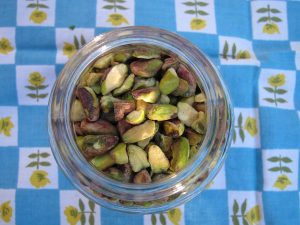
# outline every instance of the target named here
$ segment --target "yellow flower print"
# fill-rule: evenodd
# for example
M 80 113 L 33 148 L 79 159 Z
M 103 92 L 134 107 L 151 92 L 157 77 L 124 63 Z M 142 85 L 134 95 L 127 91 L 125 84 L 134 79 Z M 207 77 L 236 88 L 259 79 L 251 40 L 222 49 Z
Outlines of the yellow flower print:
M 273 186 L 273 187 L 278 188 L 281 190 L 283 190 L 288 186 L 292 184 L 290 180 L 286 175 L 283 174 L 279 176 L 278 177 L 276 181 Z
M 198 18 L 195 18 L 191 20 L 190 25 L 190 26 L 192 30 L 200 30 L 206 27 L 206 21 Z
M 48 176 L 48 173 L 46 171 L 40 170 L 35 170 L 32 174 L 30 178 L 30 182 L 34 187 L 39 188 L 43 187 L 50 183 L 50 181 L 47 176 Z
M 0 53 L 6 55 L 12 51 L 13 51 L 13 47 L 12 47 L 10 42 L 9 39 L 5 38 L 1 38 L 0 41 Z
M 11 221 L 12 213 L 12 207 L 10 205 L 10 201 L 9 201 L 2 203 L 0 206 L 0 217 L 4 222 L 9 223 Z
M 115 14 L 110 14 L 108 20 L 107 18 L 107 22 L 109 22 L 113 25 L 116 26 L 120 26 L 122 23 L 129 24 L 129 22 L 127 20 L 122 14 L 114 13 Z
M 246 218 L 250 225 L 255 225 L 259 224 L 259 223 L 261 219 L 261 214 L 259 205 L 257 205 L 252 208 L 245 214 Z
M 251 53 L 250 55 L 249 51 L 245 50 L 244 51 L 240 50 L 237 54 L 237 59 L 247 59 L 251 58 Z
M 36 9 L 34 10 L 33 10 L 29 18 L 31 21 L 37 24 L 40 24 L 44 22 L 47 18 L 47 14 L 44 12 L 40 10 Z
M 246 120 L 244 127 L 252 137 L 256 135 L 257 133 L 258 132 L 255 118 L 250 117 L 249 116 Z
M 264 25 L 263 29 L 263 33 L 272 34 L 280 33 L 279 26 L 278 28 L 277 24 L 273 23 L 268 23 Z
M 271 76 L 268 78 L 268 82 L 271 86 L 276 87 L 277 87 L 281 86 L 285 84 L 285 75 L 283 74 L 276 74 L 278 75 Z
M 174 208 L 176 209 L 169 210 L 167 213 L 167 215 L 170 221 L 175 225 L 179 225 L 180 221 L 181 221 L 182 215 L 181 210 L 178 208 Z
M 64 42 L 63 50 L 63 54 L 67 56 L 69 58 L 73 56 L 76 52 L 77 51 L 75 45 L 71 44 L 67 42 Z
M 28 82 L 32 85 L 37 87 L 38 86 L 42 85 L 44 82 L 46 78 L 42 76 L 39 72 L 33 72 L 29 74 L 29 77 Z
M 11 130 L 14 126 L 12 122 L 11 121 L 11 117 L 5 117 L 1 119 L 0 120 L 0 135 L 3 132 L 4 135 L 7 136 L 11 136 L 10 130 L 11 132 Z
M 81 218 L 81 214 L 78 210 L 78 209 L 72 206 L 67 206 L 64 211 L 64 213 L 67 218 L 68 223 L 71 225 L 76 225 L 79 221 Z

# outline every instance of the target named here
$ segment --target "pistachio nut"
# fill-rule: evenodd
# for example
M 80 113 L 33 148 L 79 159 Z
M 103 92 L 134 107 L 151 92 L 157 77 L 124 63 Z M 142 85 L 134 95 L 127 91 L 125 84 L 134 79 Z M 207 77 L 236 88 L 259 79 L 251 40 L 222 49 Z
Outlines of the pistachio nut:
M 165 73 L 160 81 L 159 86 L 160 90 L 162 94 L 167 95 L 171 93 L 176 90 L 179 85 L 179 79 L 176 72 L 174 68 L 170 67 Z
M 172 119 L 177 117 L 177 107 L 169 104 L 157 104 L 151 106 L 147 113 L 147 117 L 151 120 L 162 121 Z
M 194 96 L 189 96 L 191 97 L 185 97 L 180 100 L 180 102 L 186 103 L 192 106 L 194 102 Z
M 112 91 L 113 90 L 120 87 L 123 83 L 128 74 L 128 70 L 127 65 L 123 64 L 119 64 L 114 66 L 113 66 L 111 70 L 108 73 L 105 79 L 105 80 L 102 81 L 101 87 L 101 91 L 102 95 L 106 95 Z
M 149 103 L 155 103 L 159 97 L 160 96 L 160 92 L 158 87 L 147 87 L 149 88 L 144 88 L 132 91 L 132 95 L 134 99 L 138 100 L 142 100 Z
M 188 104 L 183 102 L 179 102 L 177 105 L 178 111 L 178 117 L 185 125 L 190 127 L 194 121 L 198 118 L 198 113 L 192 106 Z
M 127 163 L 120 166 L 120 167 L 124 176 L 124 181 L 127 182 L 131 182 L 132 178 L 133 172 L 129 163 Z
M 162 66 L 162 70 L 166 70 L 171 67 L 174 67 L 172 68 L 177 69 L 179 65 L 179 62 L 177 57 L 170 57 L 165 59 L 163 64 Z
M 122 120 L 118 121 L 117 125 L 117 129 L 118 129 L 120 135 L 122 136 L 125 132 L 131 128 L 132 128 L 132 125 L 125 121 L 127 120 L 124 119 L 120 119 Z
M 82 150 L 84 146 L 84 138 L 81 136 L 76 136 L 76 143 L 79 149 Z
M 132 55 L 132 51 L 128 50 L 122 50 L 124 51 L 120 51 L 115 54 L 114 55 L 113 60 L 116 62 L 123 63 L 127 61 Z
M 177 172 L 184 168 L 187 164 L 189 159 L 190 149 L 189 141 L 185 137 L 181 137 L 178 139 L 176 139 L 172 145 L 172 155 L 173 157 L 170 164 L 170 169 L 175 172 Z
M 120 170 L 115 167 L 112 167 L 108 168 L 105 172 L 109 177 L 113 179 L 118 181 L 122 181 L 124 180 L 124 176 L 121 170 Z
M 101 119 L 94 122 L 90 122 L 86 120 L 82 120 L 80 126 L 81 130 L 83 133 L 84 134 L 106 134 L 117 135 L 117 129 L 112 124 L 107 121 Z
M 156 143 L 158 143 L 163 152 L 166 153 L 170 151 L 172 143 L 173 143 L 173 138 L 169 136 L 164 135 L 160 133 L 157 133 L 155 137 Z
M 141 46 L 137 48 L 136 48 L 133 53 L 132 56 L 136 58 L 147 59 L 160 58 L 160 52 L 161 54 L 160 50 L 152 48 L 150 48 L 145 46 Z
M 153 137 L 148 137 L 150 138 L 147 138 L 138 142 L 137 143 L 138 146 L 144 149 L 150 142 L 152 138 Z
M 195 96 L 195 102 L 202 103 L 206 102 L 206 98 L 204 94 L 205 93 L 200 93 L 196 95 Z
M 130 100 L 131 101 L 121 100 L 123 101 L 118 101 L 113 103 L 114 106 L 115 120 L 118 121 L 124 118 L 125 115 L 135 110 L 135 102 Z
M 150 166 L 150 165 L 147 159 L 147 153 L 141 148 L 135 145 L 128 145 L 127 151 L 128 151 L 129 162 L 133 171 L 135 172 L 139 172 L 141 170 Z
M 117 144 L 119 140 L 118 136 L 110 135 L 85 135 L 84 138 L 83 143 L 84 141 L 84 148 L 83 150 L 85 155 L 90 156 L 94 156 L 103 154 L 111 149 Z
M 185 65 L 181 64 L 180 64 L 177 70 L 177 73 L 179 77 L 187 81 L 189 85 L 189 89 L 185 94 L 186 98 L 187 97 L 194 95 L 195 93 L 197 83 L 195 78 L 193 74 L 189 71 Z
M 206 117 L 204 112 L 200 111 L 199 110 L 197 118 L 192 122 L 191 127 L 200 134 L 205 134 L 206 128 Z
M 101 76 L 104 74 L 102 73 L 89 73 L 89 74 L 86 81 L 86 85 L 93 89 L 93 90 L 96 94 L 100 94 L 101 90 L 100 82 Z
M 101 106 L 101 110 L 105 113 L 108 113 L 113 110 L 114 106 L 113 104 L 114 102 L 121 101 L 120 99 L 116 98 L 112 97 L 114 96 L 106 95 L 108 96 L 102 96 L 100 102 Z
M 107 154 L 97 156 L 93 158 L 90 162 L 90 163 L 100 171 L 102 171 L 110 167 L 115 163 L 114 161 L 108 153 L 105 153 Z
M 148 120 L 143 123 L 139 125 L 133 127 L 126 131 L 122 136 L 123 141 L 126 143 L 135 143 L 143 140 L 150 137 L 153 137 L 155 133 L 157 128 L 155 122 L 150 120 Z
M 187 93 L 189 89 L 189 85 L 187 81 L 183 79 L 179 78 L 179 84 L 175 91 L 172 92 L 172 95 L 177 96 L 184 96 L 185 94 L 186 93 Z
M 156 79 L 152 77 L 153 78 L 145 78 L 135 77 L 134 85 L 132 89 L 133 90 L 144 88 L 151 87 L 155 86 L 156 82 Z
M 100 110 L 98 98 L 97 97 L 93 90 L 89 87 L 81 87 L 77 89 L 77 91 L 78 97 L 81 102 L 88 120 L 90 121 L 94 121 L 98 120 L 100 114 Z
M 145 170 L 142 170 L 134 176 L 133 182 L 136 184 L 144 184 L 151 183 L 151 177 L 147 170 L 143 169 Z
M 113 95 L 116 96 L 122 95 L 123 94 L 131 89 L 134 83 L 134 76 L 135 78 L 134 74 L 130 74 L 125 80 L 123 84 L 118 88 L 113 91 Z
M 146 110 L 148 106 L 150 104 L 142 100 L 136 100 L 136 110 L 142 110 L 146 111 Z
M 197 102 L 193 103 L 193 107 L 197 110 L 196 111 L 200 112 L 201 111 L 205 113 L 206 111 L 206 107 L 205 103 L 202 103 Z
M 165 171 L 167 171 L 170 166 L 169 160 L 168 159 L 160 148 L 160 147 L 154 144 L 150 146 L 148 150 L 148 157 L 151 168 L 151 171 L 154 173 L 161 173 Z
M 104 69 L 110 66 L 113 59 L 113 54 L 110 53 L 110 54 L 104 56 L 100 58 L 95 62 L 93 66 L 96 68 L 100 69 Z
M 137 76 L 148 78 L 146 77 L 153 77 L 161 68 L 163 62 L 161 60 L 157 59 L 141 59 L 136 61 L 135 61 L 130 64 L 130 68 L 132 72 L 133 73 Z
M 80 122 L 75 122 L 77 123 L 73 123 L 74 130 L 77 135 L 83 135 L 83 133 L 80 127 Z
M 71 109 L 70 115 L 71 117 L 71 121 L 75 122 L 80 121 L 84 119 L 85 119 L 86 115 L 85 114 L 84 109 L 81 102 L 79 100 L 75 99 L 72 104 Z
M 161 95 L 159 100 L 159 104 L 169 104 L 170 102 L 170 97 L 169 99 L 168 95 Z
M 163 124 L 164 133 L 168 136 L 170 136 L 176 138 L 182 135 L 185 129 L 185 127 L 183 123 L 179 120 L 177 119 L 173 119 L 175 120 L 164 121 Z
M 126 151 L 126 147 L 127 147 L 125 143 L 120 143 L 112 149 L 109 153 L 110 155 L 114 160 L 116 164 L 124 164 L 128 163 L 128 156 Z
M 126 116 L 126 121 L 131 124 L 136 125 L 142 123 L 145 119 L 145 111 L 143 110 L 135 110 L 131 112 Z
M 184 134 L 187 138 L 189 141 L 190 145 L 197 145 L 202 142 L 203 138 L 204 138 L 203 135 L 200 134 L 196 132 L 192 129 L 190 128 L 186 128 Z

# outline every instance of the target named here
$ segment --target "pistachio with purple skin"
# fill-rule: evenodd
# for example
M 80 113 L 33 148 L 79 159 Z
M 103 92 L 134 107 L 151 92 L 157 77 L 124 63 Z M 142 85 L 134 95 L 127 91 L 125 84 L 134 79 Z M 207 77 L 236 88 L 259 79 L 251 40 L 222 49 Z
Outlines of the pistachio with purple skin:
M 118 121 L 117 126 L 117 130 L 118 128 L 119 133 L 121 136 L 128 130 L 134 126 L 132 125 L 125 120 L 126 119 L 120 119 L 122 120 Z
M 179 84 L 177 88 L 175 89 L 176 90 L 172 92 L 172 95 L 177 96 L 184 96 L 185 94 L 186 93 L 187 93 L 189 89 L 189 85 L 187 81 L 183 79 L 179 78 Z
M 175 69 L 177 69 L 179 65 L 179 62 L 177 57 L 169 57 L 171 58 L 166 58 L 164 61 L 164 62 L 162 66 L 162 70 L 167 70 L 168 68 L 173 67 Z
M 137 76 L 147 78 L 155 76 L 156 74 L 161 68 L 163 62 L 161 60 L 157 59 L 142 59 L 133 62 L 130 64 L 130 68 L 132 72 L 133 73 Z
M 141 170 L 139 173 L 138 172 L 135 176 L 133 180 L 135 184 L 146 184 L 151 183 L 151 177 L 148 171 L 144 169 L 145 170 Z
M 89 156 L 93 156 L 100 155 L 105 153 L 111 149 L 117 144 L 119 140 L 118 136 L 110 135 L 86 135 L 83 140 L 84 144 L 83 151 L 85 155 Z
M 163 128 L 166 135 L 169 136 L 176 138 L 181 136 L 183 133 L 185 129 L 184 125 L 180 120 L 176 119 L 172 120 L 166 121 L 163 122 Z
M 170 152 L 171 146 L 173 142 L 173 138 L 169 136 L 164 135 L 160 133 L 157 133 L 155 136 L 156 144 L 157 142 L 164 153 Z
M 192 129 L 190 128 L 186 128 L 184 133 L 187 138 L 189 141 L 190 145 L 195 146 L 193 145 L 198 145 L 203 139 L 203 135 L 200 134 L 196 132 Z
M 99 103 L 98 99 L 96 95 L 92 89 L 88 87 L 81 87 L 77 89 L 77 93 L 78 97 L 81 102 L 88 120 L 91 121 L 95 121 L 99 118 L 100 110 Z
M 101 120 L 101 119 L 94 122 L 90 122 L 86 120 L 82 120 L 80 126 L 81 132 L 84 134 L 106 134 L 117 135 L 117 130 L 115 126 L 114 126 L 110 123 L 104 120 Z
M 197 85 L 195 77 L 188 69 L 185 65 L 181 64 L 180 64 L 177 70 L 177 73 L 179 77 L 187 81 L 189 85 L 189 90 L 184 95 L 187 97 L 191 96 L 195 94 L 196 86 Z
M 80 121 L 84 119 L 85 119 L 86 115 L 85 114 L 84 109 L 81 102 L 80 101 L 76 99 L 72 104 L 71 109 L 70 115 L 71 117 L 71 121 L 76 122 Z
M 148 46 L 141 46 L 137 48 L 136 48 L 133 53 L 132 56 L 137 58 L 146 59 L 160 58 L 160 55 L 161 51 L 157 49 L 146 47 Z
M 124 118 L 125 115 L 135 110 L 135 102 L 133 101 L 118 101 L 113 103 L 114 107 L 115 119 L 117 121 L 119 121 Z

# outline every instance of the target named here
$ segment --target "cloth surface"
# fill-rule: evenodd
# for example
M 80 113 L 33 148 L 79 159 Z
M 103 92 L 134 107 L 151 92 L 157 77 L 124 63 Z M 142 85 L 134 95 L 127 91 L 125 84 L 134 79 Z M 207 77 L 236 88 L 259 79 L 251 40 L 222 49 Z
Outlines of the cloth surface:
M 249 224 L 286 225 L 299 224 L 299 160 L 300 72 L 300 2 L 296 1 L 195 0 L 88 0 L 0 0 L 0 192 L 0 224 L 41 224 L 45 225 L 56 224 L 149 225 L 180 224 L 192 225 L 211 224 L 216 225 L 235 224 Z M 229 90 L 234 105 L 235 119 L 235 136 L 225 165 L 215 179 L 203 193 L 191 201 L 168 213 L 152 215 L 128 215 L 110 210 L 94 205 L 76 191 L 57 166 L 49 147 L 47 128 L 47 106 L 50 91 L 56 78 L 68 59 L 80 47 L 97 35 L 114 28 L 129 25 L 146 25 L 162 28 L 176 33 L 189 40 L 205 52 L 218 66 Z

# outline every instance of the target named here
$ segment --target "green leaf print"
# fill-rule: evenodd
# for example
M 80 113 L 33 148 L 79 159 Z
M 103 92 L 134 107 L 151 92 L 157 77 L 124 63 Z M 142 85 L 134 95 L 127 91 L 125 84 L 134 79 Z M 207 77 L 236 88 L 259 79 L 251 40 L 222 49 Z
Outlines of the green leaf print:
M 80 217 L 80 219 L 81 225 L 85 225 L 86 221 L 86 217 L 84 213 L 82 213 Z
M 189 2 L 183 2 L 184 5 L 189 6 L 195 6 L 195 4 L 197 3 L 193 2 L 187 1 Z
M 243 225 L 249 225 L 248 221 L 244 218 L 243 218 L 242 222 L 243 220 Z
M 39 99 L 41 99 L 46 98 L 48 95 L 48 93 L 39 93 L 40 90 L 43 90 L 49 86 L 47 85 L 42 84 L 45 82 L 46 78 L 47 77 L 43 77 L 39 72 L 33 72 L 29 74 L 28 83 L 31 84 L 24 87 L 32 91 L 35 91 L 35 93 L 28 93 L 27 95 L 28 97 L 36 99 L 38 103 Z
M 234 225 L 239 225 L 239 221 L 237 216 L 232 216 L 232 221 Z
M 83 201 L 80 199 L 79 200 L 79 207 L 81 211 L 84 211 L 85 209 Z
M 244 130 L 241 128 L 239 130 L 239 134 L 242 141 L 243 143 L 245 139 L 245 137 Z
M 267 159 L 267 160 L 271 162 L 279 162 L 280 160 L 280 158 L 275 156 Z
M 275 92 L 273 88 L 269 87 L 264 87 L 265 90 L 271 93 L 274 93 Z
M 79 42 L 76 36 L 74 36 L 74 43 L 76 50 L 79 50 L 80 47 Z
M 38 162 L 34 162 L 36 161 L 30 163 L 25 167 L 36 167 L 38 164 Z
M 280 159 L 285 163 L 291 163 L 293 161 L 291 159 L 287 157 L 284 157 Z
M 236 132 L 234 128 L 233 133 L 233 142 L 237 141 L 236 140 Z
M 40 162 L 39 165 L 42 166 L 50 166 L 51 164 L 51 163 L 44 161 L 42 162 Z
M 239 206 L 236 200 L 234 200 L 233 209 L 233 214 L 236 215 L 237 214 L 239 210 Z
M 94 212 L 95 208 L 95 203 L 94 202 L 89 200 L 88 205 L 89 203 L 89 207 L 92 212 Z
M 37 158 L 39 156 L 35 153 L 30 154 L 28 157 L 31 158 Z
M 227 59 L 228 49 L 229 51 L 228 43 L 226 40 L 224 45 L 223 52 L 223 58 L 226 59 Z
M 89 225 L 94 225 L 95 223 L 94 214 L 91 213 L 89 216 Z
M 81 46 L 84 46 L 86 43 L 86 41 L 83 35 L 82 36 L 81 34 L 80 39 Z
M 288 102 L 284 99 L 282 98 L 278 98 L 277 97 L 276 102 L 281 103 L 286 103 Z
M 235 59 L 236 57 L 236 44 L 234 43 L 232 47 L 232 58 Z
M 283 89 L 277 89 L 276 92 L 278 94 L 283 94 L 287 93 L 287 91 Z
M 117 5 L 116 4 L 116 8 L 121 10 L 125 10 L 129 8 L 123 6 Z
M 292 173 L 292 171 L 289 167 L 283 166 L 281 168 L 283 172 L 290 173 Z
M 196 14 L 196 11 L 194 10 L 186 10 L 185 13 L 188 14 Z
M 242 117 L 242 114 L 240 112 L 238 119 L 238 126 L 240 126 L 241 128 L 243 119 Z
M 262 32 L 269 35 L 277 34 L 281 33 L 280 32 L 278 25 L 276 23 L 283 21 L 282 20 L 282 19 L 276 16 L 271 15 L 273 14 L 277 14 L 281 12 L 273 7 L 272 9 L 268 3 L 267 7 L 264 7 L 257 10 L 256 12 L 262 14 L 267 14 L 259 18 L 257 22 L 260 23 L 262 22 L 266 24 L 264 24 Z
M 244 215 L 246 211 L 247 205 L 247 200 L 246 198 L 242 204 L 241 208 L 241 212 L 243 216 Z
M 271 167 L 273 168 L 269 168 L 268 170 L 274 172 L 282 171 L 281 170 L 281 168 L 279 167 Z
M 37 88 L 40 90 L 42 90 L 46 89 L 49 85 L 39 85 Z
M 266 102 L 274 103 L 276 101 L 274 99 L 270 98 L 265 98 L 262 100 L 268 101 Z
M 107 9 L 109 10 L 114 8 L 114 6 L 112 5 L 107 5 L 102 8 Z
M 50 156 L 50 154 L 46 152 L 44 152 L 39 155 L 43 158 L 46 158 Z
M 197 10 L 197 14 L 202 15 L 210 15 L 208 13 L 202 10 Z
M 160 213 L 159 217 L 161 225 L 166 225 L 166 220 L 165 216 L 161 213 Z
M 152 225 L 156 225 L 157 222 L 155 214 L 152 214 L 151 217 L 151 223 Z
M 205 2 L 196 2 L 196 5 L 201 6 L 207 6 L 209 4 Z

